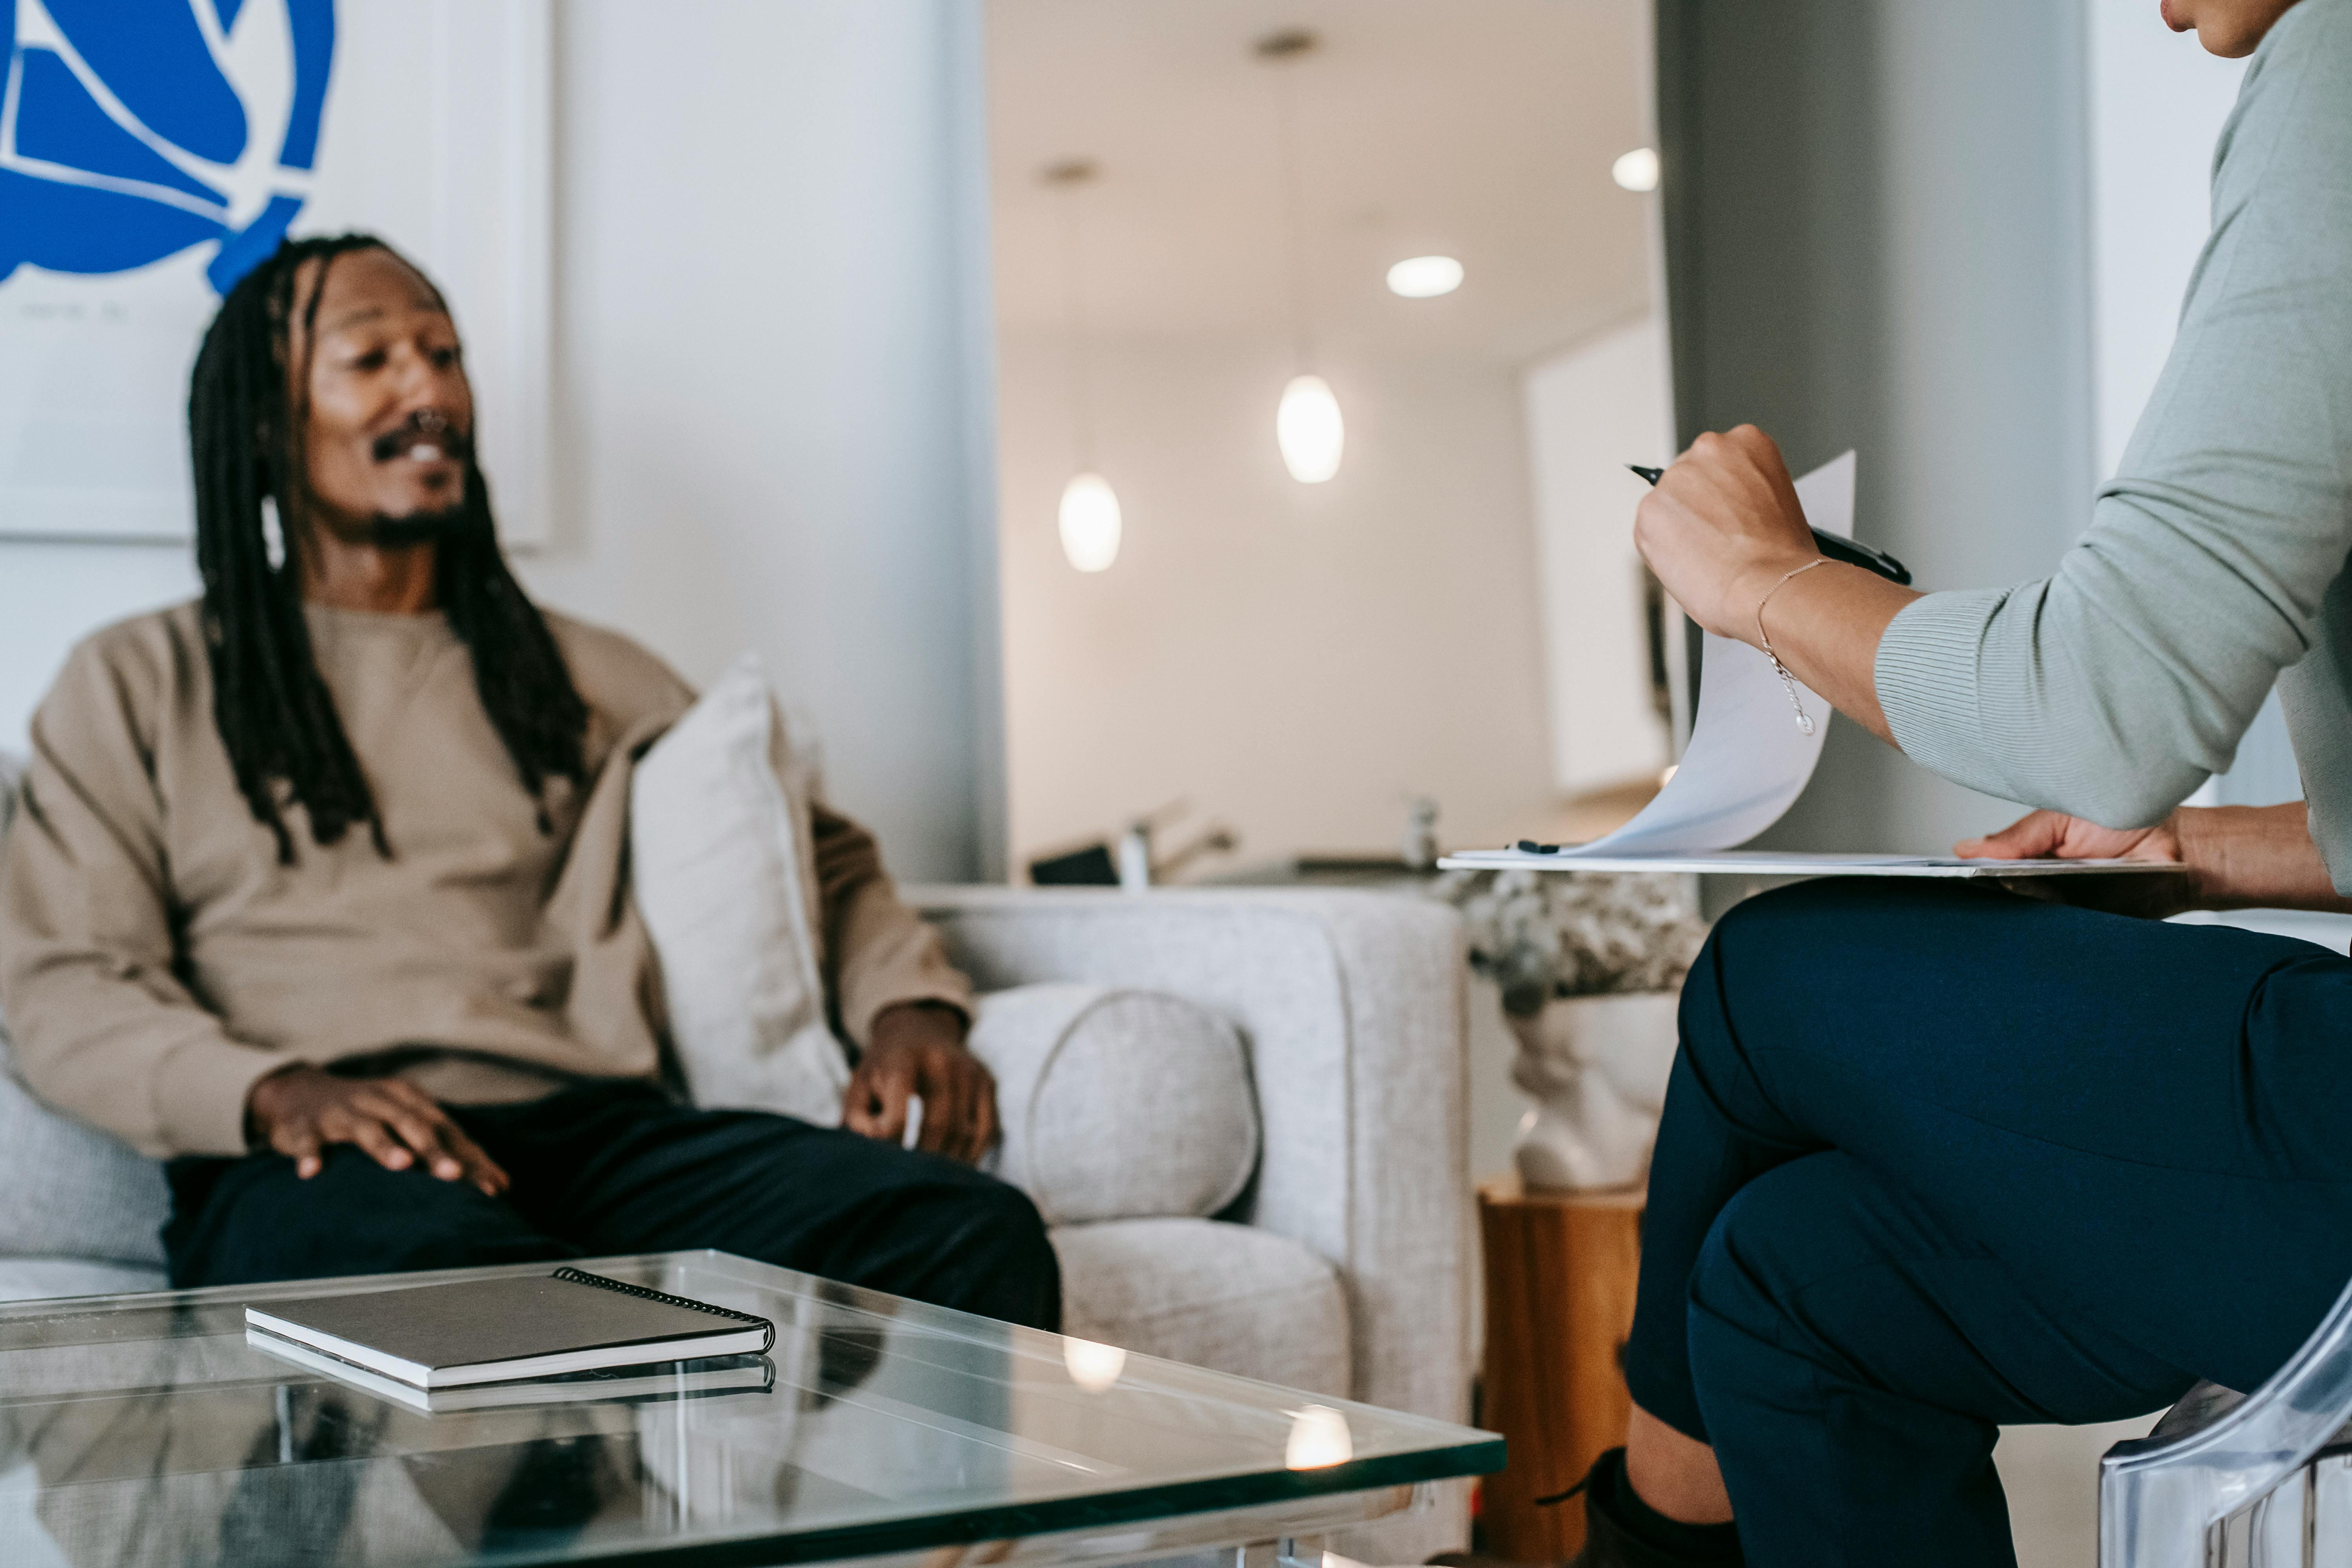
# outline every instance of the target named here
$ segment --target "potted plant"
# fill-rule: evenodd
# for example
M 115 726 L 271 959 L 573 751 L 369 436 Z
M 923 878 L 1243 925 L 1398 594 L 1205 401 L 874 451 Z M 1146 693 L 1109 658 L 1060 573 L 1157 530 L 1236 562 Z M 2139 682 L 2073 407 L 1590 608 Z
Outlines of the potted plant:
M 1644 1180 L 1675 1051 L 1679 987 L 1706 933 L 1696 907 L 1695 878 L 1655 874 L 1452 872 L 1432 887 L 1465 918 L 1473 968 L 1496 982 L 1519 1048 L 1511 1071 L 1514 1082 L 1538 1103 L 1521 1121 L 1513 1153 L 1522 1180 L 1530 1188 L 1588 1191 L 1630 1186 Z

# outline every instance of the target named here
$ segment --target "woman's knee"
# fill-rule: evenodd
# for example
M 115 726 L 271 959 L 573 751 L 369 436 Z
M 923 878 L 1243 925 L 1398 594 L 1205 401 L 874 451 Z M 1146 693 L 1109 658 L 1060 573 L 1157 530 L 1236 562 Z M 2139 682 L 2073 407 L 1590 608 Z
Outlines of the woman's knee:
M 1707 1233 L 1687 1286 L 1687 1332 L 1694 1378 L 1703 1394 L 1776 1387 L 1799 1375 L 1811 1387 L 1870 1377 L 1864 1369 L 1916 1356 L 1942 1365 L 1959 1354 L 1943 1291 L 1979 1302 L 2002 1287 L 1983 1247 L 1954 1237 L 1921 1201 L 1852 1154 L 1828 1149 L 1780 1164 L 1747 1184 L 1723 1206 Z
M 1983 889 L 1880 879 L 1816 879 L 1772 889 L 1742 900 L 1718 918 L 1685 982 L 1679 1024 L 1685 1048 L 1697 1055 L 1702 1068 L 1726 1049 L 1749 1053 L 1796 1037 L 1820 1044 L 1821 1031 L 1812 1026 L 1826 994 L 1847 994 L 1852 988 L 1878 988 L 1906 966 L 1899 956 L 1922 944 L 1948 941 L 1955 917 L 1979 910 L 1988 896 Z
M 1872 879 L 1854 878 L 1815 878 L 1769 889 L 1741 900 L 1714 921 L 1703 953 L 1714 955 L 1717 967 L 1773 963 L 1816 950 L 1824 922 L 1851 932 L 1859 921 L 1878 918 L 1874 907 L 1881 903 L 1888 889 Z
M 1780 1200 L 1775 1172 L 1742 1188 L 1724 1205 L 1707 1232 L 1687 1285 L 1688 1325 L 1695 1374 L 1704 1353 L 1716 1360 L 1725 1352 L 1737 1352 L 1743 1342 L 1775 1343 L 1785 1319 L 1777 1256 L 1789 1228 L 1806 1222 L 1800 1206 Z
M 1690 1276 L 1687 1290 L 1689 1345 L 1695 1380 L 1704 1384 L 1748 1380 L 1760 1363 L 1795 1356 L 1811 1364 L 1836 1354 L 1800 1300 L 1811 1287 L 1870 1268 L 1882 1261 L 1869 1226 L 1855 1225 L 1856 1210 L 1872 1207 L 1869 1176 L 1853 1158 L 1832 1151 L 1801 1157 L 1760 1174 L 1730 1198 L 1712 1224 Z
M 1682 995 L 1686 1024 L 1695 1005 L 1704 1011 L 1720 1012 L 1729 999 L 1727 994 L 1729 976 L 1799 958 L 1810 940 L 1822 889 L 1837 884 L 1818 879 L 1771 889 L 1743 900 L 1717 918 L 1692 967 Z
M 1678 1026 L 1683 1050 L 1693 1058 L 1701 1079 L 1713 1084 L 1738 1065 L 1744 1025 L 1753 1027 L 1758 1009 L 1773 1005 L 1770 989 L 1744 984 L 1744 976 L 1804 962 L 1805 933 L 1799 929 L 1811 913 L 1808 891 L 1821 883 L 1801 883 L 1751 897 L 1734 906 L 1716 921 L 1685 980 L 1679 1002 Z

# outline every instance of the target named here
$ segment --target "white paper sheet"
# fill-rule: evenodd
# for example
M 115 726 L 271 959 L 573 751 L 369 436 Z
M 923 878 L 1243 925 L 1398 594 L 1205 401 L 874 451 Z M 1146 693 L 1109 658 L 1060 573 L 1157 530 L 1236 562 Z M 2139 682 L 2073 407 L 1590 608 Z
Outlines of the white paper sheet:
M 1589 844 L 1560 850 L 1560 858 L 1651 853 L 1688 855 L 1727 849 L 1751 839 L 1777 821 L 1801 794 L 1818 762 L 1828 727 L 1829 706 L 1800 683 L 1797 691 L 1814 724 L 1811 736 L 1801 731 L 1785 689 L 1768 656 L 1742 642 L 1705 634 L 1699 697 L 1688 745 L 1674 774 L 1652 801 L 1621 829 Z M 1797 495 L 1811 526 L 1843 537 L 1852 537 L 1856 459 L 1851 450 L 1795 480 Z
M 1513 849 L 1467 852 L 1441 859 L 1445 868 L 1638 870 L 1791 875 L 1846 874 L 1948 877 L 1997 877 L 2178 869 L 2162 863 L 2111 861 L 1979 860 L 1886 854 L 1821 854 L 1739 851 L 1735 848 L 1775 824 L 1803 791 L 1817 765 L 1828 727 L 1831 707 L 1800 682 L 1796 692 L 1814 723 L 1811 735 L 1800 729 L 1786 689 L 1767 656 L 1741 642 L 1706 634 L 1692 736 L 1678 767 L 1656 796 L 1625 826 L 1600 839 L 1541 855 Z M 1851 450 L 1794 481 L 1799 500 L 1811 526 L 1844 537 L 1852 537 L 1856 460 Z

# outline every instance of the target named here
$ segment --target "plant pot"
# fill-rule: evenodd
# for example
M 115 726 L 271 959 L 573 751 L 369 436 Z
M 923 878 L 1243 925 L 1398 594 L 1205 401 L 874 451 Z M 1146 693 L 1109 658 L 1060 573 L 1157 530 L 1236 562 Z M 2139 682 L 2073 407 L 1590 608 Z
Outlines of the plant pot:
M 1513 1081 L 1538 1103 L 1521 1121 L 1513 1154 L 1522 1181 L 1528 1189 L 1595 1192 L 1644 1183 L 1677 1041 L 1678 994 L 1671 991 L 1554 997 L 1533 1016 L 1507 1017 L 1520 1047 L 1512 1068 Z

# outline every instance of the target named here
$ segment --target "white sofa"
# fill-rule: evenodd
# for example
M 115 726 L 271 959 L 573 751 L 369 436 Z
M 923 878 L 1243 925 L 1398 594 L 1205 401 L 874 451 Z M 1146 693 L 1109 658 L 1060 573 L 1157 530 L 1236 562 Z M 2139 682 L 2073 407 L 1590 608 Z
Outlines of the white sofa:
M 1349 890 L 1167 889 L 1137 896 L 1106 889 L 919 889 L 910 895 L 942 931 L 952 957 L 986 991 L 1037 982 L 1081 980 L 1171 992 L 1196 1001 L 1237 1024 L 1245 1038 L 1263 1131 L 1258 1173 L 1241 1200 L 1217 1220 L 1123 1220 L 1058 1228 L 1067 1331 L 1159 1355 L 1452 1420 L 1467 1420 L 1471 1381 L 1472 1198 L 1468 1171 L 1465 1037 L 1466 1000 L 1458 923 L 1449 910 L 1420 900 Z M 1467 1485 L 1444 1489 L 1437 1508 L 1359 1534 L 1339 1549 L 1365 1562 L 1410 1563 L 1468 1544 Z
M 1216 1218 L 1113 1219 L 1058 1227 L 1068 1331 L 1134 1350 L 1448 1419 L 1467 1419 L 1470 1383 L 1470 1201 L 1465 1145 L 1465 1000 L 1457 923 L 1448 910 L 1415 900 L 1350 891 L 1170 889 L 1149 894 L 982 888 L 916 889 L 909 893 L 984 992 L 1039 982 L 1084 982 L 1172 993 L 1213 1010 L 1242 1031 L 1262 1132 L 1258 1167 L 1243 1194 Z M 159 1168 L 118 1142 L 43 1106 L 16 1076 L 0 1033 L 0 1300 L 157 1289 L 164 1284 L 158 1235 L 167 1203 Z M 1351 1535 L 1340 1548 L 1370 1561 L 1412 1562 L 1467 1542 L 1466 1487 L 1448 1487 L 1434 1507 Z

